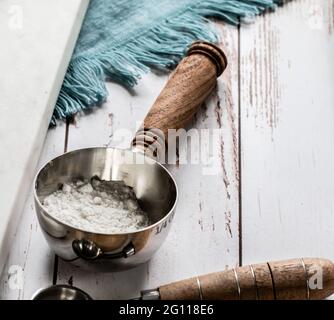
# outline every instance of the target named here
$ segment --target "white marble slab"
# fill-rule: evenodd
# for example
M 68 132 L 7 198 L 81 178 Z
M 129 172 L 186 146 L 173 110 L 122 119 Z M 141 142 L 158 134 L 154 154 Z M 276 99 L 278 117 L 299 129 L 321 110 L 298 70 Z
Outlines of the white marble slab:
M 88 4 L 88 0 L 1 0 L 0 5 L 0 37 L 1 41 L 0 58 L 0 192 L 0 273 L 6 260 L 19 219 L 24 202 L 32 180 L 51 116 L 74 45 Z

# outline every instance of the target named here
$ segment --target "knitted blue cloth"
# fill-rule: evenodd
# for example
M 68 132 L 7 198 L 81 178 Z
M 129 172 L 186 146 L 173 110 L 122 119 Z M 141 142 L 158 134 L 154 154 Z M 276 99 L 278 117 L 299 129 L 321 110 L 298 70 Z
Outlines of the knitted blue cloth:
M 198 40 L 217 41 L 216 36 L 212 26 L 208 22 L 206 18 L 214 17 L 235 25 L 239 24 L 240 18 L 252 17 L 268 9 L 275 9 L 276 5 L 284 0 L 118 0 L 91 0 L 87 14 L 56 105 L 51 123 L 56 125 L 56 119 L 63 119 L 76 113 L 103 103 L 107 99 L 106 80 L 115 81 L 125 86 L 130 87 L 134 86 L 142 73 L 152 68 L 167 70 L 173 67 L 183 56 L 186 49 L 193 41 Z

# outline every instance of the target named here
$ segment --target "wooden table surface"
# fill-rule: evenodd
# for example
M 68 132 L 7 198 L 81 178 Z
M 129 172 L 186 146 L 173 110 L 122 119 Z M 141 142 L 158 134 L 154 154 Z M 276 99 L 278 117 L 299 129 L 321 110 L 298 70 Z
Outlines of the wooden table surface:
M 29 299 L 37 289 L 56 283 L 69 283 L 84 289 L 97 299 L 133 298 L 141 290 L 184 278 L 250 263 L 298 257 L 324 257 L 334 259 L 334 116 L 334 0 L 295 0 L 279 10 L 256 19 L 255 23 L 238 28 L 216 23 L 220 36 L 220 43 L 228 55 L 229 66 L 223 77 L 219 79 L 216 91 L 198 113 L 191 125 L 195 128 L 219 129 L 220 137 L 213 147 L 219 161 L 219 169 L 215 175 L 204 175 L 202 165 L 178 165 L 170 168 L 179 185 L 180 197 L 175 220 L 167 240 L 150 262 L 130 271 L 107 274 L 87 273 L 55 258 L 43 237 L 34 211 L 32 195 L 29 195 L 11 252 L 0 283 L 0 299 Z M 60 124 L 57 128 L 49 130 L 39 166 L 65 151 L 94 146 L 112 146 L 129 147 L 130 137 L 120 143 L 115 135 L 119 129 L 137 127 L 167 80 L 167 76 L 150 73 L 144 76 L 141 82 L 131 92 L 115 84 L 108 84 L 110 97 L 107 103 L 85 116 L 77 115 L 73 124 Z

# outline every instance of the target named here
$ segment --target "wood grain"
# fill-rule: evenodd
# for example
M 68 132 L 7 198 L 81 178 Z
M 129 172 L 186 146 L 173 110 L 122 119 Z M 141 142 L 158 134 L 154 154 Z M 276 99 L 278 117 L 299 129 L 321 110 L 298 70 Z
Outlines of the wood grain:
M 225 54 L 222 49 L 211 43 L 198 41 L 193 43 L 189 49 L 186 57 L 182 59 L 170 76 L 169 79 L 147 114 L 141 127 L 137 132 L 133 140 L 132 144 L 134 148 L 143 150 L 146 154 L 159 160 L 161 156 L 164 158 L 170 135 L 170 130 L 178 130 L 185 127 L 194 116 L 198 110 L 213 91 L 217 84 L 217 78 L 223 73 L 227 66 L 227 62 Z
M 324 259 L 306 258 L 302 258 L 285 261 L 271 262 L 241 267 L 226 271 L 213 273 L 165 285 L 159 288 L 160 296 L 162 300 L 265 300 L 299 300 L 322 299 L 326 298 L 334 293 L 334 265 L 332 261 Z M 311 281 L 316 272 L 321 272 L 322 282 L 321 286 L 317 287 L 312 287 Z
M 243 248 L 242 255 L 245 264 L 263 260 L 292 258 L 297 256 L 316 256 L 333 258 L 334 239 L 333 235 L 334 191 L 334 181 L 331 177 L 334 167 L 334 107 L 334 96 L 332 88 L 334 81 L 334 36 L 331 31 L 333 0 L 303 0 L 289 3 L 275 12 L 261 17 L 250 28 L 242 28 L 240 33 L 241 51 L 240 77 L 242 168 L 242 206 Z

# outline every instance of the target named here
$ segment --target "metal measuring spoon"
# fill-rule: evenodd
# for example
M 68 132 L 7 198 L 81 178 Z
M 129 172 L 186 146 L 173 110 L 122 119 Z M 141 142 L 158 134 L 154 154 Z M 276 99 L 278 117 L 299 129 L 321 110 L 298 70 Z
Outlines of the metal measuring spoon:
M 142 291 L 139 298 L 131 300 L 277 300 L 313 300 L 324 299 L 333 294 L 334 294 L 334 264 L 331 260 L 316 258 L 301 258 L 275 262 L 268 262 L 246 266 L 220 272 L 213 273 L 192 278 L 168 284 L 155 289 Z M 57 285 L 40 291 L 34 296 L 33 300 L 92 300 L 90 296 L 80 289 L 66 285 Z M 310 285 L 316 276 L 321 276 L 322 288 L 314 287 Z
M 85 292 L 79 288 L 67 285 L 54 285 L 43 289 L 39 290 L 33 295 L 32 300 L 93 300 L 90 295 Z M 156 288 L 152 290 L 146 290 L 141 292 L 141 296 L 136 298 L 130 299 L 131 300 L 159 300 L 160 298 L 159 292 Z
M 72 286 L 66 285 L 54 285 L 47 288 L 37 291 L 32 298 L 32 300 L 93 300 L 87 293 L 80 289 Z

